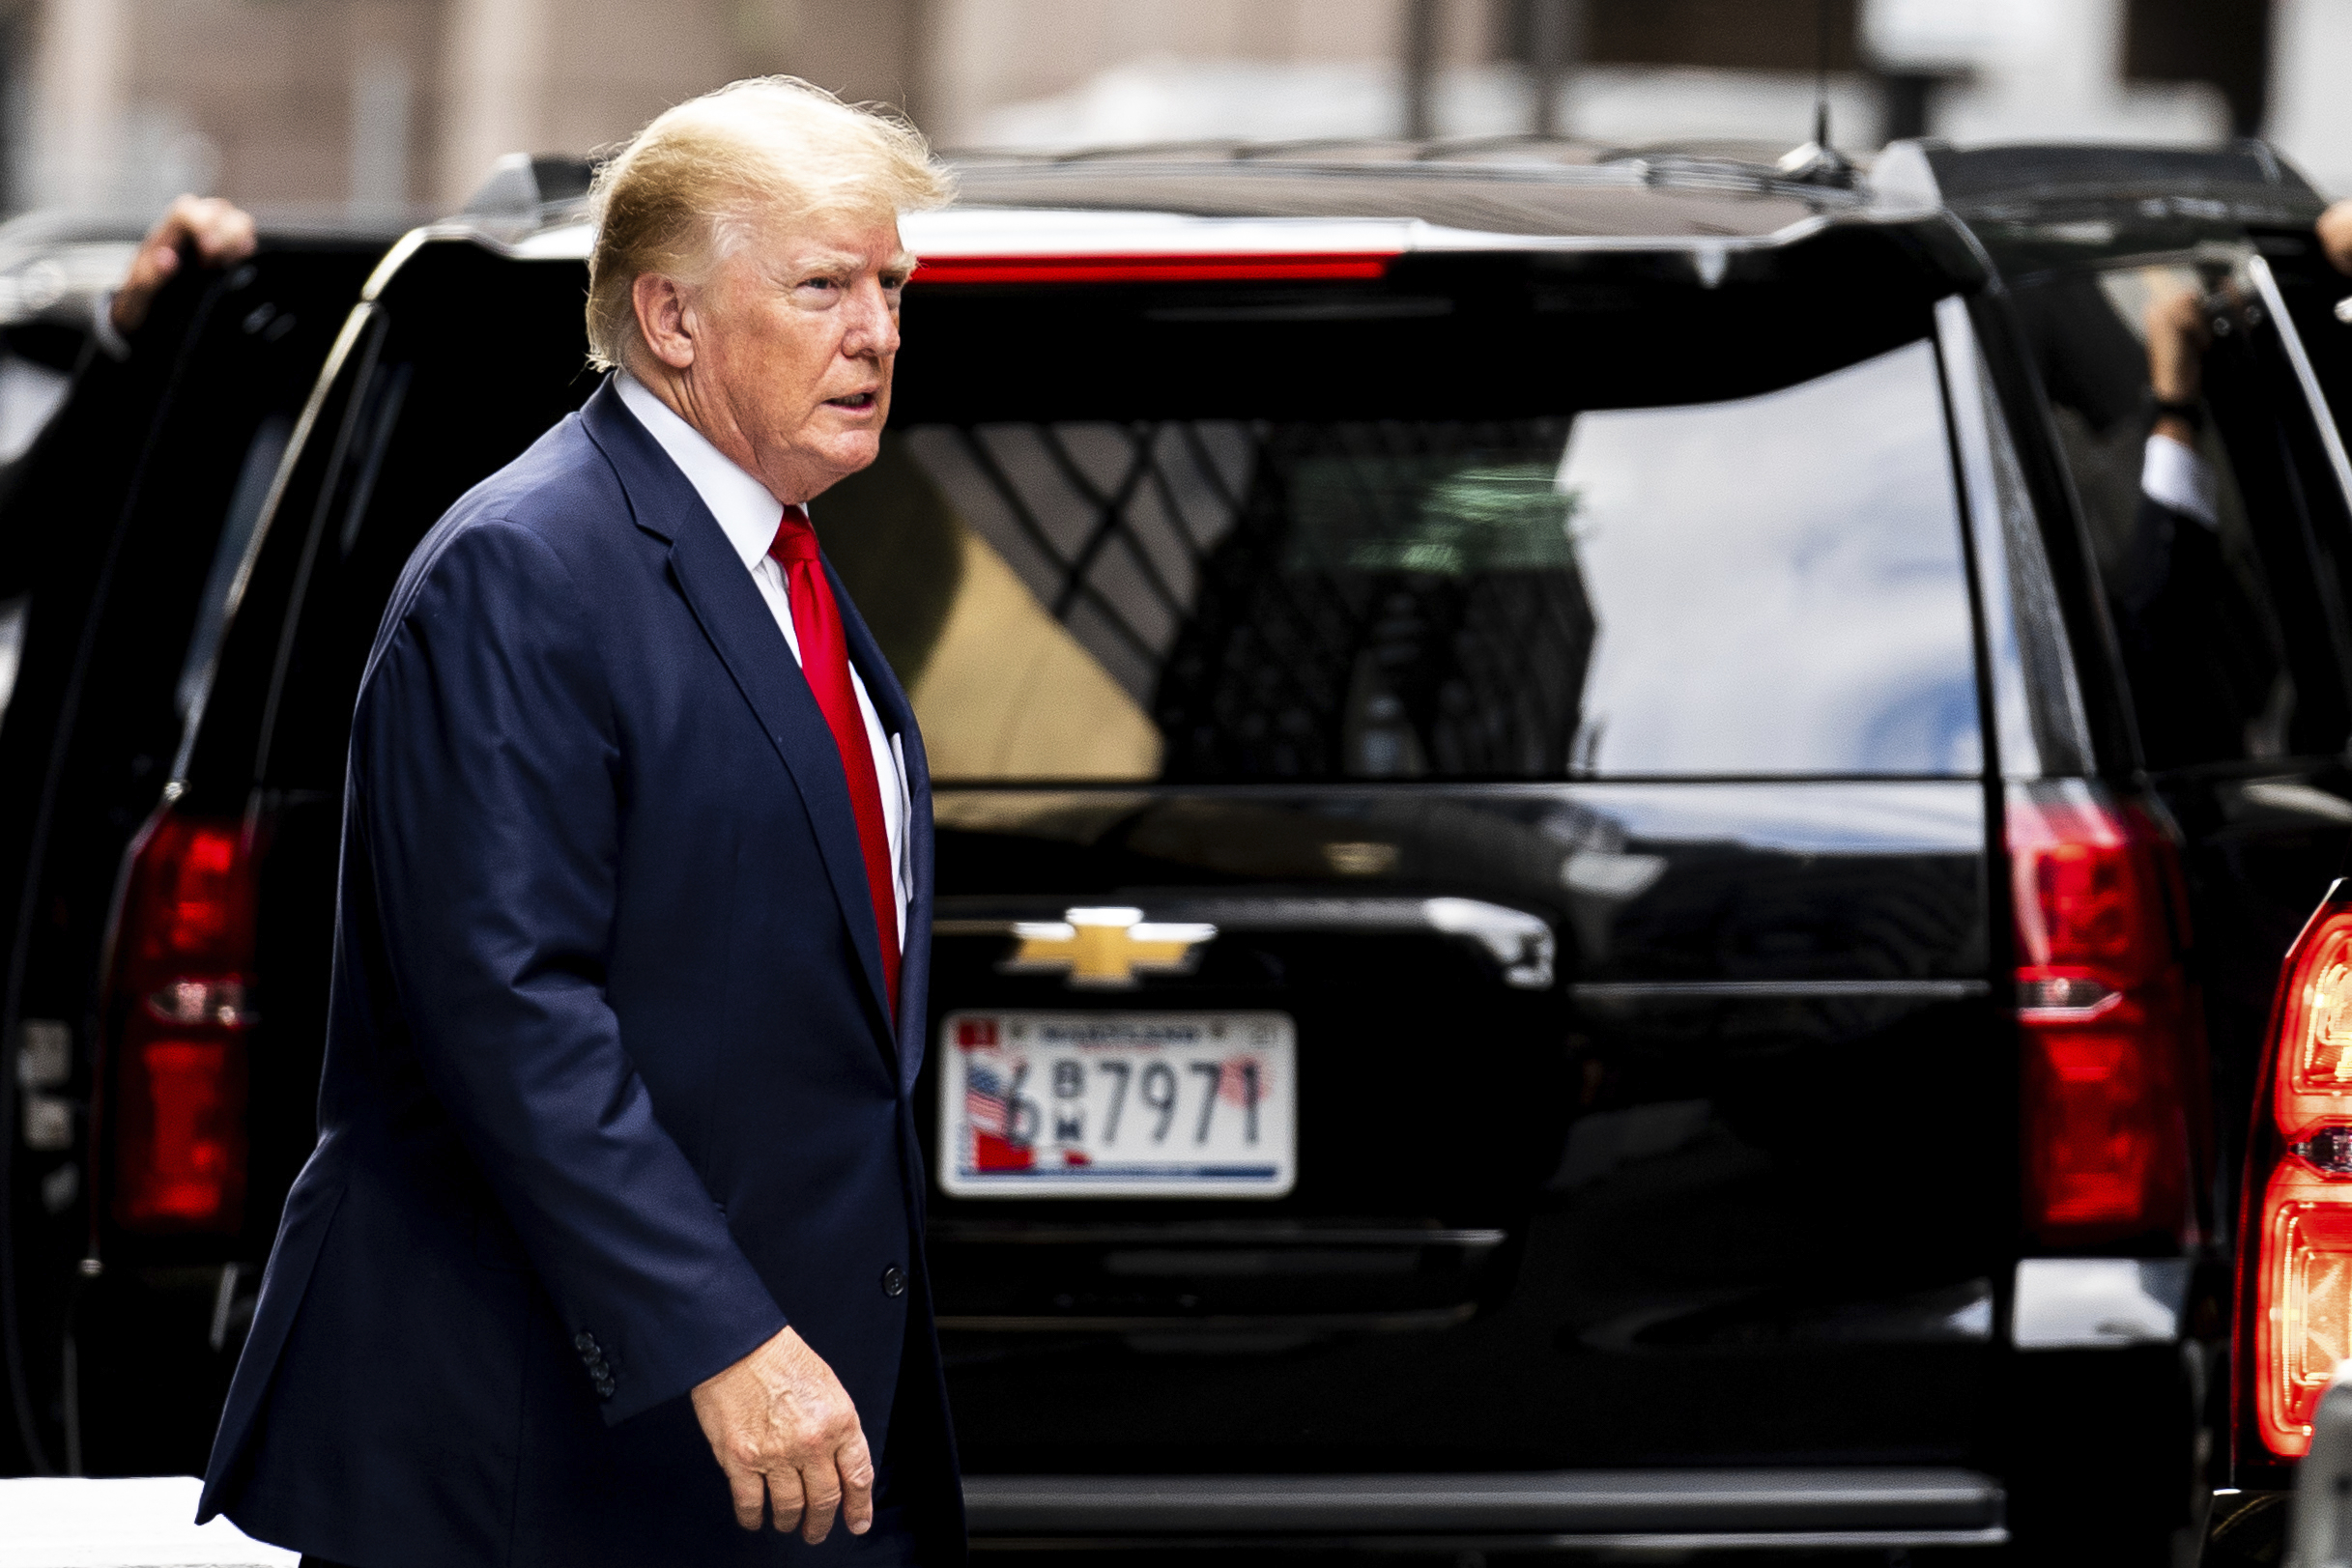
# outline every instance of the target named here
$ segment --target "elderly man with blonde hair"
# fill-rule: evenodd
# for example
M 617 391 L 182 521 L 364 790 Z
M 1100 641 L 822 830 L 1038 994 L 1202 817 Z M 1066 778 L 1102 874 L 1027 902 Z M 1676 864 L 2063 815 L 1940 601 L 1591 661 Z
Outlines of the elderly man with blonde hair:
M 963 1554 L 961 1505 L 921 1248 L 923 1170 L 908 1100 L 923 1051 L 932 859 L 928 780 L 912 710 L 811 533 L 804 503 L 875 460 L 890 396 L 905 255 L 897 214 L 946 200 L 946 181 L 910 127 L 784 78 L 740 83 L 660 115 L 600 172 L 587 317 L 591 356 L 613 372 L 582 408 L 457 503 L 417 548 L 384 617 L 358 703 L 351 745 L 320 1141 L 290 1197 L 208 1472 L 203 1507 L 320 1562 L 378 1568 L 462 1564 L 949 1563 Z

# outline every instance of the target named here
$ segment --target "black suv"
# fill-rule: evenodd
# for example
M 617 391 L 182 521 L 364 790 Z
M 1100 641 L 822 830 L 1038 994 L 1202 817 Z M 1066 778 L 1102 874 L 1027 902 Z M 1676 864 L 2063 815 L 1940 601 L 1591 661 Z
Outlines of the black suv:
M 0 928 L 11 1070 L 0 1078 L 0 1167 L 9 1177 L 0 1232 L 0 1349 L 7 1356 L 9 1411 L 0 1423 L 0 1469 L 185 1470 L 202 1451 L 226 1383 L 227 1323 L 212 1311 L 222 1276 L 220 1248 L 158 1240 L 132 1269 L 103 1281 L 82 1260 L 103 1257 L 85 1185 L 92 1133 L 107 1098 L 89 1077 L 87 1009 L 125 850 L 158 802 L 214 647 L 242 551 L 254 534 L 305 398 L 368 273 L 397 234 L 369 227 L 264 225 L 255 255 L 226 271 L 190 271 L 160 294 L 125 360 L 100 353 L 89 330 L 99 293 L 122 273 L 137 230 L 21 221 L 0 235 Z M 83 1445 L 79 1405 L 82 1394 L 111 1416 L 118 1392 L 140 1417 L 100 1420 Z M 100 1354 L 76 1357 L 86 1336 Z
M 940 787 L 933 1052 L 924 1085 L 935 1291 L 981 1545 L 1908 1550 L 2018 1548 L 2066 1560 L 2164 1562 L 2220 1485 L 2274 1486 L 2283 1456 L 2234 1416 L 2229 1327 L 2241 1143 L 2271 975 L 2347 842 L 2352 483 L 2327 400 L 2352 367 L 2308 185 L 2257 145 L 2206 154 L 1897 145 L 1857 187 L 1687 155 L 1613 156 L 1544 144 L 1175 153 L 971 164 L 958 209 L 906 221 L 917 275 L 883 458 L 817 502 L 818 530 L 916 704 Z M 169 784 L 123 867 L 113 925 L 59 927 L 33 967 L 58 989 L 7 1020 L 96 1105 L 85 1140 L 17 1166 L 21 1191 L 86 1165 L 50 1250 L 100 1283 L 209 1269 L 214 1340 L 228 1345 L 312 1127 L 348 713 L 383 602 L 411 547 L 449 502 L 585 398 L 582 222 L 494 232 L 455 223 L 403 241 L 343 327 L 223 592 Z M 2189 573 L 2141 511 L 2146 299 L 2171 289 L 2203 301 L 2215 519 Z M 103 1313 L 80 1328 L 86 1444 Z

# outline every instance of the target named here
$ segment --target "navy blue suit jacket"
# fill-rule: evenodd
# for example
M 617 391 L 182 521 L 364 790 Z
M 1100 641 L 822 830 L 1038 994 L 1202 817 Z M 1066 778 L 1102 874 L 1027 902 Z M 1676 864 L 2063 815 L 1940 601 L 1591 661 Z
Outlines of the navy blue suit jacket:
M 929 781 L 911 707 L 836 578 L 850 654 L 906 759 L 912 893 L 894 1026 L 847 785 L 830 730 L 756 584 L 697 493 L 607 385 L 520 457 L 460 500 L 418 546 L 385 614 L 354 716 L 319 1145 L 291 1193 L 209 1467 L 201 1517 L 223 1511 L 255 1536 L 361 1568 L 450 1563 L 584 1565 L 852 1560 L 864 1546 L 839 1527 L 821 1548 L 740 1527 L 686 1394 L 790 1323 L 845 1383 L 929 1563 L 961 1554 L 961 1514 L 922 1257 L 924 1175 L 909 1104 L 923 1047 L 932 884 Z

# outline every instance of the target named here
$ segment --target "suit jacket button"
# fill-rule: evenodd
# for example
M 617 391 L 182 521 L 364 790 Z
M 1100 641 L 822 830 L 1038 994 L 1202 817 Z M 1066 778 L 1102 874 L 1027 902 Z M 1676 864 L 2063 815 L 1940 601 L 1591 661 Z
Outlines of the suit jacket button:
M 906 1287 L 906 1280 L 904 1271 L 895 1264 L 883 1269 L 880 1280 L 881 1288 L 886 1297 L 895 1297 L 904 1295 Z

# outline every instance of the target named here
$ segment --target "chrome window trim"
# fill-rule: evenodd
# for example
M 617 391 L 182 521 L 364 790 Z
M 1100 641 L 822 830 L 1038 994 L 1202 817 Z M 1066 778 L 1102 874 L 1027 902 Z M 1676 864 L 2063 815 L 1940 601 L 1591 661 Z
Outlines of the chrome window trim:
M 1377 934 L 1426 932 L 1469 938 L 1501 965 L 1506 984 L 1522 989 L 1549 989 L 1556 973 L 1557 942 L 1551 923 L 1532 913 L 1476 899 L 1456 898 L 1264 898 L 1194 896 L 1136 897 L 1130 899 L 1149 922 L 1212 926 L 1219 931 L 1316 931 Z M 1063 919 L 1065 900 L 1016 909 L 998 900 L 942 898 L 932 927 L 935 935 L 1018 935 L 1017 927 L 1034 921 Z
M 2318 434 L 2345 505 L 2352 510 L 2352 464 L 2307 351 L 2266 258 L 2256 251 L 2247 255 L 2244 266 L 2278 331 Z
M 963 1486 L 972 1527 L 977 1533 L 1247 1534 L 1431 1532 L 1627 1538 L 1675 1534 L 1699 1545 L 1814 1536 L 1849 1543 L 1860 1532 L 1968 1533 L 1981 1539 L 2002 1527 L 2006 1495 L 1996 1479 L 1965 1468 L 1834 1468 L 1643 1470 L 1370 1475 L 966 1475 Z
M 1965 299 L 1953 294 L 1936 303 L 1936 328 L 1964 494 L 1963 514 L 1981 586 L 1983 627 L 1993 708 L 1995 752 L 2004 778 L 2030 779 L 2086 771 L 2095 753 L 2076 665 L 2054 585 L 2030 509 L 2019 517 L 2003 504 L 2004 492 L 2024 498 L 2024 482 L 2000 412 Z M 2020 612 L 2031 607 L 2040 632 L 2056 643 L 2045 655 L 2057 668 L 2035 671 Z
M 1735 1000 L 1839 1000 L 1895 999 L 1937 1001 L 1973 999 L 1991 994 L 1990 983 L 1978 978 L 1950 979 L 1592 982 L 1572 984 L 1567 989 L 1574 1000 L 1589 1002 L 1641 1001 L 1658 999 Z

